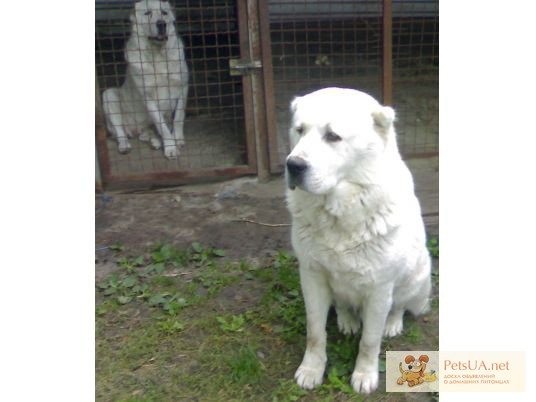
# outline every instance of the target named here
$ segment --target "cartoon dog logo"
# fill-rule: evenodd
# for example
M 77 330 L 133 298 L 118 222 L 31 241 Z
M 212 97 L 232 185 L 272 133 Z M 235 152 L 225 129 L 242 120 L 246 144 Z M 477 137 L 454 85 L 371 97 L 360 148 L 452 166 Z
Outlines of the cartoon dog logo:
M 402 366 L 402 362 L 400 362 L 399 367 L 400 373 L 403 375 L 397 379 L 397 384 L 402 385 L 405 381 L 411 387 L 421 384 L 424 382 L 432 382 L 436 380 L 435 371 L 425 372 L 429 358 L 427 355 L 422 355 L 417 359 L 409 354 L 405 359 L 405 362 L 407 366 L 407 370 L 403 370 Z

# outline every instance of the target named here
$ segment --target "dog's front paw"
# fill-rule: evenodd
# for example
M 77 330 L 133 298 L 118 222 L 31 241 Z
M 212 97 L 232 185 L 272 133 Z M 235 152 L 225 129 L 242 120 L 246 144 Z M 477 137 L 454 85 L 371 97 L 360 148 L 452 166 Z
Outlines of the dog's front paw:
M 316 367 L 318 368 L 307 367 L 302 364 L 297 370 L 294 376 L 298 385 L 302 388 L 307 389 L 312 389 L 318 385 L 322 384 L 324 371 L 324 367 Z
M 128 140 L 124 139 L 125 140 L 119 140 L 118 143 L 118 152 L 122 154 L 126 154 L 130 152 L 132 148 Z
M 178 153 L 176 145 L 172 144 L 174 145 L 165 145 L 164 150 L 165 157 L 171 160 L 176 159 L 178 155 Z
M 369 394 L 373 392 L 377 389 L 379 376 L 377 371 L 373 372 L 369 372 L 363 373 L 356 371 L 354 371 L 352 375 L 351 382 L 353 388 L 356 392 L 360 393 Z
M 151 147 L 155 150 L 159 150 L 162 146 L 160 139 L 156 137 L 151 137 L 150 139 L 150 143 Z

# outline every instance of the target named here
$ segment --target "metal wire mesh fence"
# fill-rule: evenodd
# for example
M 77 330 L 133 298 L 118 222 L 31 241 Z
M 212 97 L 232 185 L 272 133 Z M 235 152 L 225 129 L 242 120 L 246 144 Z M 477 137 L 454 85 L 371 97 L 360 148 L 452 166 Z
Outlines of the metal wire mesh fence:
M 406 0 L 393 3 L 393 100 L 398 117 L 398 125 L 399 145 L 402 152 L 405 156 L 426 155 L 437 153 L 438 149 L 438 119 L 439 99 L 438 95 L 439 85 L 438 77 L 439 63 L 439 35 L 438 0 L 431 0 Z
M 180 173 L 185 177 L 221 175 L 234 167 L 238 173 L 255 173 L 259 152 L 269 152 L 272 172 L 281 171 L 288 151 L 289 104 L 292 98 L 330 85 L 360 89 L 382 101 L 386 82 L 392 82 L 392 102 L 397 112 L 398 143 L 405 157 L 438 153 L 438 0 L 169 0 L 96 0 L 96 53 L 97 103 L 102 106 L 101 121 L 107 128 L 108 138 L 97 138 L 105 177 L 128 180 L 148 179 L 158 181 Z M 259 104 L 255 87 L 246 76 L 233 75 L 230 60 L 255 64 L 254 77 L 264 81 L 266 96 Z M 391 32 L 387 43 L 385 36 L 384 5 L 392 4 Z M 264 138 L 256 129 L 264 117 L 269 123 L 267 149 L 262 150 Z M 385 43 L 392 45 L 392 71 L 385 68 Z M 262 47 L 262 60 L 253 59 Z M 173 145 L 177 145 L 178 154 L 174 159 Z M 252 110 L 265 116 L 253 117 Z M 389 81 L 384 80 L 388 70 Z
M 319 0 L 270 0 L 270 24 L 275 103 L 277 123 L 277 145 L 280 169 L 288 151 L 288 139 L 287 135 L 289 120 L 288 106 L 291 98 L 328 86 L 339 86 L 362 90 L 382 101 L 383 45 L 383 0 L 364 0 L 360 1 L 344 0 L 335 1 Z M 392 37 L 393 55 L 393 102 L 398 115 L 398 132 L 401 151 L 406 156 L 437 151 L 438 137 L 437 119 L 438 105 L 438 2 L 426 0 L 393 1 Z
M 96 0 L 96 72 L 101 95 L 102 109 L 109 136 L 105 144 L 110 174 L 117 178 L 142 177 L 149 172 L 155 178 L 160 173 L 183 171 L 188 172 L 248 164 L 247 142 L 244 120 L 244 102 L 241 77 L 231 76 L 228 71 L 228 60 L 240 54 L 237 9 L 235 2 L 222 0 L 146 1 L 100 1 Z M 177 157 L 172 153 L 176 145 Z
M 328 86 L 337 86 L 363 89 L 376 97 L 381 97 L 382 47 L 382 1 L 270 1 L 270 26 L 272 46 L 272 61 L 274 73 L 274 88 L 277 122 L 277 138 L 279 158 L 282 163 L 288 153 L 288 144 L 289 104 L 292 98 Z

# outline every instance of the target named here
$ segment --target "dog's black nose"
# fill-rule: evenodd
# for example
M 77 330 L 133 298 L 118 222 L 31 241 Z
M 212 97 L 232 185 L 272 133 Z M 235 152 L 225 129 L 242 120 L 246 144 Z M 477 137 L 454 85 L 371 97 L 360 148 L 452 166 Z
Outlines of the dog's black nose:
M 157 28 L 158 32 L 160 35 L 164 35 L 166 32 L 166 22 L 163 20 L 158 20 L 156 23 Z
M 298 176 L 302 174 L 308 167 L 308 163 L 303 159 L 299 157 L 291 157 L 287 159 L 287 168 L 290 175 L 294 176 Z

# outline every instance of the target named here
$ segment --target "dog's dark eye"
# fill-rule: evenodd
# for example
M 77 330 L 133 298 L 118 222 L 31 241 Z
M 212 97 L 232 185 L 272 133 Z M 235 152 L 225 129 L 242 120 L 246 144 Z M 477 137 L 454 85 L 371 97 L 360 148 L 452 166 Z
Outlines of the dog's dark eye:
M 329 142 L 337 142 L 342 140 L 342 138 L 338 135 L 335 133 L 331 131 L 328 131 L 325 135 L 325 140 Z
M 147 16 L 148 16 L 152 15 L 152 11 L 147 11 L 143 14 Z
M 295 127 L 297 128 L 295 129 L 298 134 L 301 135 L 304 133 L 304 127 L 302 126 L 297 126 L 299 127 Z

